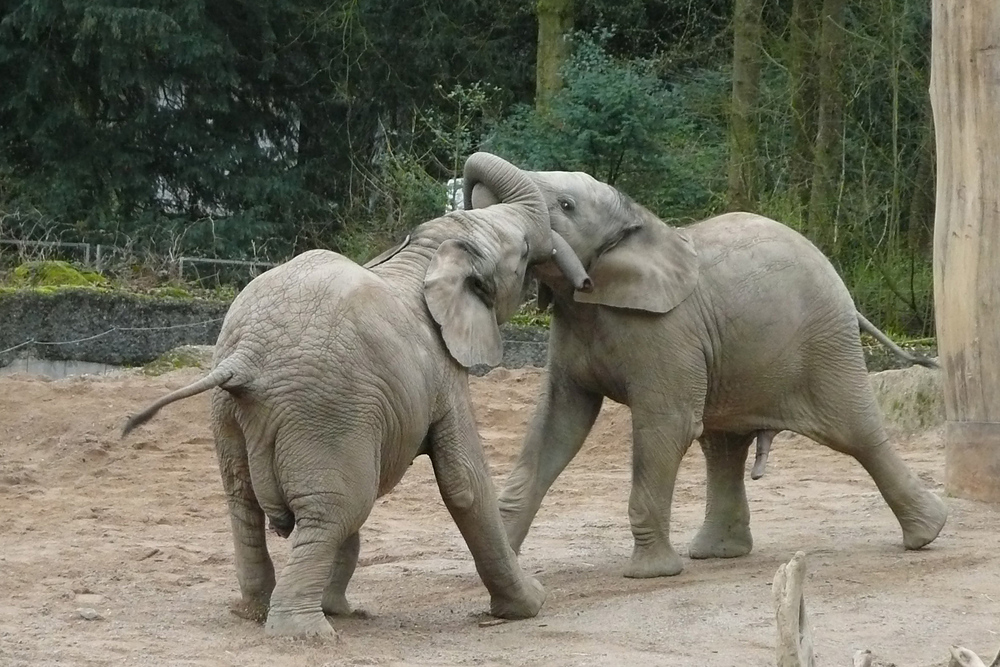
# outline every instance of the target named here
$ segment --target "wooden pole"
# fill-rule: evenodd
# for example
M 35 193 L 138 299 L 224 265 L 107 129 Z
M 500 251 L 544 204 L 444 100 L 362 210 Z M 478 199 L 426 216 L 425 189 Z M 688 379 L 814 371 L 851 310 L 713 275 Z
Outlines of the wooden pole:
M 952 495 L 1000 503 L 1000 0 L 932 0 L 932 62 L 930 91 L 936 138 L 937 174 L 934 251 L 934 280 L 938 347 L 944 375 L 946 423 L 946 491 Z

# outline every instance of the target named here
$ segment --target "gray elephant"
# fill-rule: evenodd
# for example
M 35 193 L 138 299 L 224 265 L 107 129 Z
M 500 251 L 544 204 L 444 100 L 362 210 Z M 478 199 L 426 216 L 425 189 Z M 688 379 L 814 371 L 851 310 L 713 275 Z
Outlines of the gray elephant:
M 540 187 L 548 203 L 552 229 L 564 237 L 589 272 L 593 289 L 585 294 L 546 264 L 537 267 L 542 305 L 551 300 L 553 309 L 547 377 L 520 456 L 498 500 L 510 543 L 518 550 L 549 487 L 580 449 L 606 397 L 632 408 L 633 476 L 628 513 L 635 544 L 626 577 L 649 577 L 679 574 L 683 566 L 669 539 L 671 499 L 680 460 L 694 439 L 700 440 L 707 466 L 707 504 L 705 521 L 689 549 L 691 558 L 732 557 L 748 554 L 752 547 L 744 474 L 749 445 L 759 432 L 767 441 L 774 431 L 791 430 L 857 459 L 872 477 L 900 523 L 906 549 L 918 549 L 935 539 L 947 519 L 944 501 L 924 488 L 891 447 L 869 382 L 859 337 L 861 318 L 846 287 L 827 258 L 803 236 L 779 222 L 748 213 L 727 213 L 682 229 L 673 228 L 611 186 L 582 173 L 526 172 Z M 466 208 L 487 206 L 504 198 L 473 182 L 465 190 Z
M 466 368 L 477 363 L 498 364 L 502 351 L 498 326 L 521 304 L 527 268 L 554 255 L 546 206 L 536 185 L 515 167 L 490 154 L 475 154 L 466 163 L 466 179 L 486 184 L 508 204 L 485 211 L 456 212 L 418 226 L 405 242 L 362 267 L 334 252 L 313 249 L 257 277 L 238 295 L 225 318 L 215 351 L 213 370 L 205 378 L 165 396 L 126 422 L 126 434 L 172 402 L 213 388 L 212 421 L 224 489 L 228 499 L 242 602 L 233 610 L 247 617 L 266 618 L 266 631 L 271 635 L 318 636 L 335 634 L 324 615 L 350 613 L 345 592 L 359 553 L 359 531 L 378 497 L 392 489 L 418 454 L 429 455 L 443 499 L 471 550 L 478 571 L 491 596 L 491 613 L 502 618 L 534 617 L 545 599 L 543 587 L 520 569 L 505 534 L 470 403 Z M 293 537 L 290 557 L 277 582 L 265 542 L 265 515 L 280 534 Z

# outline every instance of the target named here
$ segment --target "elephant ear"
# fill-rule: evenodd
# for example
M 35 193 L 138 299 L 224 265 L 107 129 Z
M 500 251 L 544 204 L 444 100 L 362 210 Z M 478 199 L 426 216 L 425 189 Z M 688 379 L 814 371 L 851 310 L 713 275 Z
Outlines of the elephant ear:
M 477 271 L 474 259 L 479 253 L 466 242 L 451 239 L 443 242 L 436 252 L 429 265 L 424 278 L 424 296 L 430 313 L 441 329 L 442 336 L 449 352 L 465 368 L 480 364 L 495 366 L 500 363 L 502 356 L 502 342 L 495 314 L 490 304 L 486 303 L 487 291 L 483 287 L 484 280 Z
M 686 234 L 657 220 L 644 222 L 628 228 L 608 245 L 592 262 L 588 271 L 593 283 L 593 290 L 588 293 L 575 291 L 575 301 L 659 313 L 667 313 L 685 300 L 695 288 L 698 278 L 698 257 L 693 245 Z

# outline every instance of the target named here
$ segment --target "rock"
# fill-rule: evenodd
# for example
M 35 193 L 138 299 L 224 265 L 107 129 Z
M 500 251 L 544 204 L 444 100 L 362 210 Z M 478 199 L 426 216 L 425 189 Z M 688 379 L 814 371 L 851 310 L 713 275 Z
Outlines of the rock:
M 870 374 L 870 380 L 883 413 L 887 425 L 906 432 L 916 432 L 938 427 L 944 423 L 944 405 L 941 372 L 918 366 L 903 369 L 884 371 Z
M 77 615 L 81 618 L 88 621 L 92 621 L 103 620 L 103 616 L 100 615 L 95 609 L 91 608 L 80 608 L 76 610 Z

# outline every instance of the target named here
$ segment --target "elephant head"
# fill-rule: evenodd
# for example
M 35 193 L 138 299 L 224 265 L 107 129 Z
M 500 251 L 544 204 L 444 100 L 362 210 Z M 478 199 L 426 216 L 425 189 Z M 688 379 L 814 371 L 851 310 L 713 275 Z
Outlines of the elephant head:
M 480 152 L 472 155 L 466 161 L 463 177 L 463 190 L 464 206 L 466 210 L 480 209 L 490 206 L 517 203 L 537 194 L 550 222 L 552 210 L 550 202 L 538 188 L 539 183 L 530 172 L 525 172 L 498 157 L 487 153 Z M 593 284 L 577 255 L 559 232 L 551 226 L 547 229 L 537 229 L 539 236 L 545 236 L 551 248 L 550 256 L 545 258 L 571 285 L 575 290 L 585 293 L 592 291 Z M 527 189 L 526 183 L 531 183 L 530 194 L 524 194 Z M 511 187 L 512 182 L 520 185 L 520 191 Z M 497 173 L 502 173 L 504 177 L 498 178 Z M 497 164 L 503 165 L 498 169 Z
M 539 187 L 546 202 L 555 243 L 564 240 L 573 252 L 564 254 L 584 268 L 592 281 L 589 291 L 569 284 L 554 270 L 551 262 L 537 268 L 534 272 L 547 289 L 540 286 L 539 297 L 543 306 L 549 295 L 548 290 L 572 291 L 574 301 L 664 314 L 677 306 L 694 290 L 698 276 L 697 255 L 688 237 L 681 231 L 665 224 L 649 211 L 616 189 L 582 172 L 525 172 Z M 478 208 L 504 199 L 476 183 L 465 182 L 466 206 Z
M 463 366 L 500 363 L 502 344 L 498 325 L 514 314 L 522 301 L 528 268 L 550 262 L 555 254 L 558 266 L 576 289 L 587 290 L 590 286 L 589 278 L 564 241 L 552 234 L 548 206 L 538 186 L 525 172 L 495 155 L 480 152 L 469 157 L 464 170 L 466 182 L 496 196 L 488 209 L 458 211 L 424 225 L 428 230 L 440 227 L 448 232 L 428 265 L 424 278 L 424 297 L 430 313 L 441 329 L 442 337 L 451 355 Z M 371 269 L 398 253 L 409 243 L 409 239 L 399 247 L 366 264 Z M 425 233 L 417 229 L 415 238 Z

